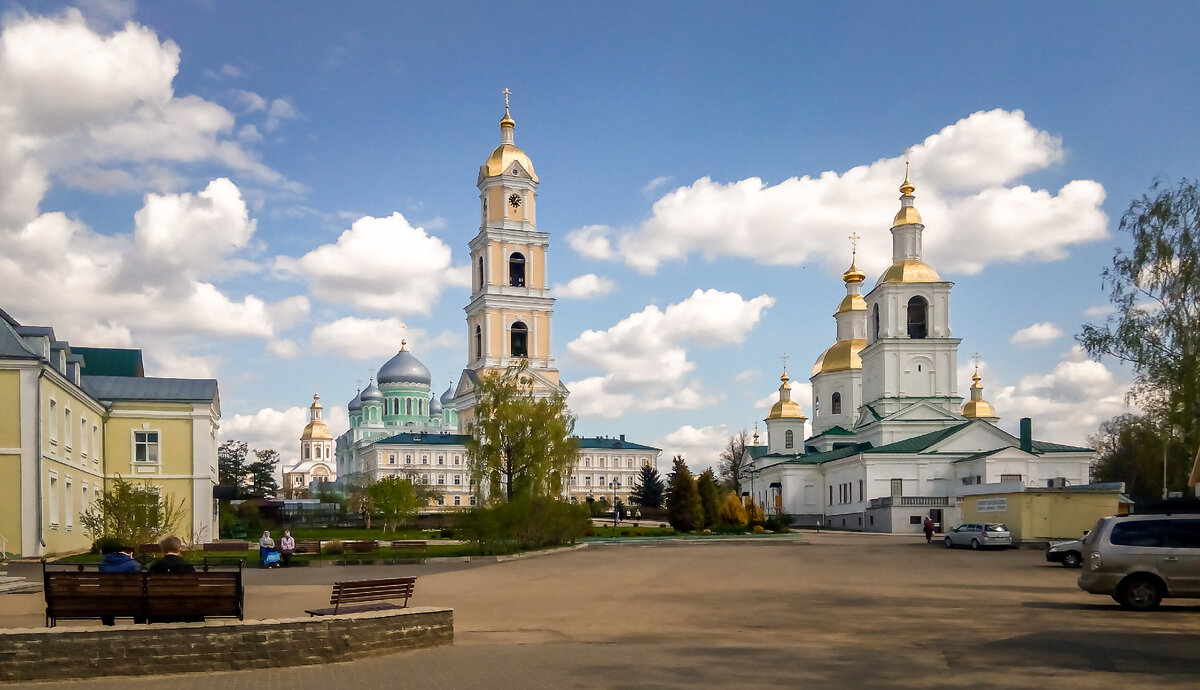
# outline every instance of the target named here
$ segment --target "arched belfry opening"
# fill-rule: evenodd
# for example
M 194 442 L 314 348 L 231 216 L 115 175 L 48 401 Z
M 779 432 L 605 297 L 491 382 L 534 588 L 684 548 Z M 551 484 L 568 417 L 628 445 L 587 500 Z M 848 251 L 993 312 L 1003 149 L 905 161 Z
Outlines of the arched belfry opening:
M 509 274 L 510 286 L 517 287 L 524 287 L 526 283 L 526 261 L 524 255 L 518 252 L 515 252 L 509 256 Z
M 511 346 L 510 351 L 512 356 L 517 357 L 528 357 L 528 327 L 522 322 L 518 321 L 511 326 Z
M 831 400 L 831 414 L 838 415 L 842 413 L 842 400 L 840 392 L 833 392 Z
M 878 302 L 873 305 L 871 320 L 871 328 L 870 337 L 872 342 L 878 339 L 880 326 L 880 315 Z
M 923 339 L 927 337 L 928 302 L 922 296 L 915 296 L 909 300 L 907 308 L 907 330 L 909 338 Z
M 478 266 L 477 270 L 478 274 L 478 282 L 479 290 L 483 288 L 485 284 L 484 279 L 484 262 L 483 257 L 478 257 Z
M 474 345 L 475 359 L 482 359 L 482 333 L 481 326 L 476 325 L 474 335 Z

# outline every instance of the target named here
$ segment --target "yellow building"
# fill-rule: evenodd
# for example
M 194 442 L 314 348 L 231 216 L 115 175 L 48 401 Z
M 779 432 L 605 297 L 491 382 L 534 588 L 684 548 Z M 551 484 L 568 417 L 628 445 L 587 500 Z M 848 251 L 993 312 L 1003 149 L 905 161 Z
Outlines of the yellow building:
M 1055 539 L 1077 539 L 1086 530 L 1090 530 L 1101 517 L 1129 512 L 1131 501 L 1123 495 L 1124 483 L 1108 483 L 1056 488 L 1027 488 L 1004 491 L 1001 486 L 992 492 L 985 492 L 964 496 L 961 506 L 962 521 L 966 523 L 979 522 L 1002 522 L 1008 526 L 1015 542 L 1037 542 Z
M 212 488 L 217 481 L 216 439 L 220 409 L 216 380 L 145 378 L 139 350 L 75 347 L 56 339 L 51 327 L 22 325 L 0 309 L 0 550 L 28 558 L 88 549 L 92 540 L 82 529 L 79 516 L 88 509 L 114 476 L 151 483 L 163 498 L 184 506 L 185 516 L 179 536 L 190 542 L 215 538 Z

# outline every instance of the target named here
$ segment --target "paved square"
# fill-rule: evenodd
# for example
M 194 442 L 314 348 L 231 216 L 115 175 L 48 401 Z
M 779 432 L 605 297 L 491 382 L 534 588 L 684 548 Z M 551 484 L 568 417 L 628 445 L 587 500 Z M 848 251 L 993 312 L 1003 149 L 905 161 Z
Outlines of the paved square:
M 1196 687 L 1200 662 L 1200 600 L 1167 600 L 1162 611 L 1140 614 L 1119 610 L 1110 599 L 1085 594 L 1074 586 L 1078 571 L 1046 563 L 1040 551 L 971 552 L 926 545 L 921 538 L 885 535 L 807 533 L 749 543 L 719 541 L 651 546 L 601 546 L 496 564 L 397 566 L 393 568 L 319 568 L 249 573 L 247 601 L 248 618 L 289 617 L 328 596 L 328 582 L 392 574 L 419 574 L 416 605 L 449 605 L 455 609 L 456 645 L 340 664 L 173 677 L 171 684 L 180 688 L 361 687 L 429 688 L 758 687 L 976 687 L 1025 688 L 1051 684 L 1072 687 Z M 37 613 L 41 595 L 5 596 L 4 626 Z M 121 688 L 154 687 L 161 677 L 73 682 L 70 687 Z M 23 611 L 7 606 L 19 598 Z

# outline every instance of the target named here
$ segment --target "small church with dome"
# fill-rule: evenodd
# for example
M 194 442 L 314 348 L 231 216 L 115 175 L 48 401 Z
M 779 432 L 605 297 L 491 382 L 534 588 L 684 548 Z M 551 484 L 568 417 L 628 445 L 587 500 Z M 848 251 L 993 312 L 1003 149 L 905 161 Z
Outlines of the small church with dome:
M 892 221 L 892 263 L 864 296 L 865 275 L 857 266 L 857 236 L 853 235 L 851 266 L 842 276 L 846 291 L 833 316 L 836 323 L 835 342 L 817 357 L 811 373 L 811 433 L 801 405 L 792 399 L 790 379 L 785 366 L 777 400 L 765 419 L 768 443 L 760 446 L 757 430 L 745 456 L 753 497 L 771 513 L 789 515 L 796 524 L 877 532 L 920 532 L 927 516 L 940 526 L 958 524 L 963 496 L 997 491 L 1087 485 L 1094 450 L 1033 439 L 1031 419 L 1021 419 L 1019 437 L 998 428 L 999 414 L 986 399 L 977 365 L 967 401 L 957 391 L 958 345 L 950 330 L 951 284 L 922 259 L 923 225 L 906 165 L 899 210 Z

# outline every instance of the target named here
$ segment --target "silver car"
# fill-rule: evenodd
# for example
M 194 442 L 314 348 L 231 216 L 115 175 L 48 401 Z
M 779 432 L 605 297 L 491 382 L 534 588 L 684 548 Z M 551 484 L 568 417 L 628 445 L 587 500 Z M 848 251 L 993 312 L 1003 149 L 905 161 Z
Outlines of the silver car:
M 1002 523 L 966 523 L 955 528 L 946 534 L 944 542 L 946 548 L 952 548 L 956 546 L 968 547 L 974 550 L 985 548 L 1009 548 L 1012 544 L 1011 534 L 1006 524 Z
M 1083 541 L 1084 560 L 1078 586 L 1089 593 L 1109 595 L 1124 608 L 1143 611 L 1156 608 L 1164 597 L 1200 597 L 1200 515 L 1137 514 L 1102 518 Z

